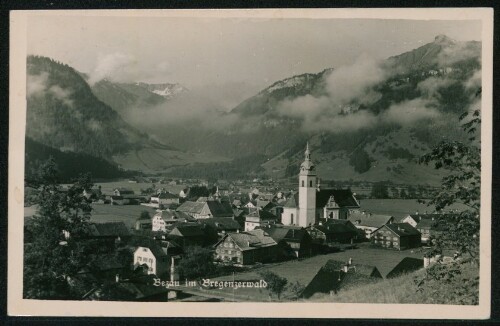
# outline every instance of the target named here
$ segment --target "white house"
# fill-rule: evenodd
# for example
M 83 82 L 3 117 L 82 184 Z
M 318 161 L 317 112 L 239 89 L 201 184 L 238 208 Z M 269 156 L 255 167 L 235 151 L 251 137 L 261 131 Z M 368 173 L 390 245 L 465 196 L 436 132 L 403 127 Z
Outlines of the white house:
M 146 265 L 148 269 L 146 274 L 151 274 L 159 276 L 163 274 L 169 270 L 169 258 L 167 254 L 166 248 L 162 248 L 158 246 L 144 247 L 138 246 L 134 253 L 134 269 L 142 265 Z

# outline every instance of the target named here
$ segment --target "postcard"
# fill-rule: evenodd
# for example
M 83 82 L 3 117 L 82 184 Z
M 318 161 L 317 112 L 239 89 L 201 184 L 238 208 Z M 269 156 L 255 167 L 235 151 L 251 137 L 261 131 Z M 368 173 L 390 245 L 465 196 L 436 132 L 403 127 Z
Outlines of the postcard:
M 488 8 L 383 9 L 154 10 L 71 10 L 11 11 L 10 18 L 10 100 L 8 236 L 8 314 L 13 315 L 48 316 L 339 318 L 484 319 L 490 316 L 491 244 L 492 108 L 493 10 Z

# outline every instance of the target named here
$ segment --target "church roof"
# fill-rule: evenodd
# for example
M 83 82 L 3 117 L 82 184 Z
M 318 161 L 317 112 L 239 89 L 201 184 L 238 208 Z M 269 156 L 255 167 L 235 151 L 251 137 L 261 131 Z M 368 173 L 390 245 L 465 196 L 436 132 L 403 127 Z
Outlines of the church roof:
M 283 206 L 283 207 L 292 208 L 297 208 L 298 206 L 299 199 L 298 197 L 298 193 L 294 193 L 296 194 L 292 194 L 288 200 L 287 200 Z
M 316 207 L 321 208 L 325 207 L 330 197 L 333 196 L 335 203 L 340 207 L 359 207 L 358 203 L 354 197 L 352 191 L 348 189 L 321 189 L 316 195 Z

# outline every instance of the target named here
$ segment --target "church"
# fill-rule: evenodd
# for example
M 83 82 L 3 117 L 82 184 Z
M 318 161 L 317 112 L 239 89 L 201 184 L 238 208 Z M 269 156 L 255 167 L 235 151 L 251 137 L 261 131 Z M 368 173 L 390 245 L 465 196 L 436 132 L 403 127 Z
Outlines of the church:
M 316 173 L 315 167 L 310 156 L 309 145 L 307 144 L 305 152 L 305 158 L 300 167 L 299 176 L 299 191 L 291 196 L 284 205 L 282 216 L 282 223 L 285 225 L 293 225 L 303 227 L 307 227 L 329 219 L 347 219 L 351 211 L 360 209 L 360 205 L 351 190 L 345 189 L 320 189 L 319 179 Z

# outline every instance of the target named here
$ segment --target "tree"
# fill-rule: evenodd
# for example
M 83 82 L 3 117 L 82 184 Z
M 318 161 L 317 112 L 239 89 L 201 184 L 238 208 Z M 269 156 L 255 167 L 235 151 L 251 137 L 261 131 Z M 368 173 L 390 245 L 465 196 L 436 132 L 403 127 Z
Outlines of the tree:
M 267 284 L 267 288 L 269 292 L 269 296 L 271 299 L 271 294 L 275 294 L 279 300 L 282 292 L 283 292 L 288 282 L 286 278 L 280 276 L 270 271 L 262 271 L 258 273 Z
M 34 187 L 38 188 L 37 201 L 39 207 L 37 213 L 32 219 L 27 228 L 33 236 L 30 243 L 25 245 L 24 266 L 24 284 L 23 293 L 26 298 L 51 299 L 63 299 L 72 298 L 73 294 L 69 285 L 70 276 L 76 274 L 88 261 L 89 256 L 97 250 L 92 244 L 78 240 L 88 235 L 88 221 L 90 217 L 91 207 L 90 202 L 83 194 L 83 189 L 90 189 L 92 186 L 89 175 L 82 176 L 65 192 L 58 183 L 57 168 L 53 159 L 50 159 L 41 165 L 31 182 Z
M 143 210 L 140 215 L 140 218 L 139 219 L 143 220 L 147 220 L 151 219 L 150 213 L 148 211 L 144 210 Z
M 373 185 L 371 193 L 371 197 L 374 198 L 385 199 L 389 198 L 388 189 L 387 184 L 384 182 L 378 182 Z
M 440 247 L 454 248 L 462 253 L 468 253 L 473 259 L 478 260 L 479 252 L 480 202 L 481 163 L 480 142 L 475 138 L 479 132 L 481 120 L 479 109 L 470 113 L 466 113 L 460 116 L 460 121 L 468 120 L 461 125 L 469 138 L 468 144 L 457 141 L 442 141 L 429 153 L 420 158 L 420 163 L 425 164 L 434 163 L 435 169 L 444 169 L 449 172 L 442 180 L 441 187 L 427 204 L 435 206 L 438 212 L 458 202 L 465 205 L 469 208 L 457 214 L 448 215 L 440 219 L 447 229 L 436 241 Z
M 213 274 L 216 270 L 216 267 L 213 262 L 214 258 L 213 253 L 211 250 L 198 246 L 186 247 L 185 254 L 178 264 L 178 270 L 180 275 L 185 278 L 192 280 Z

